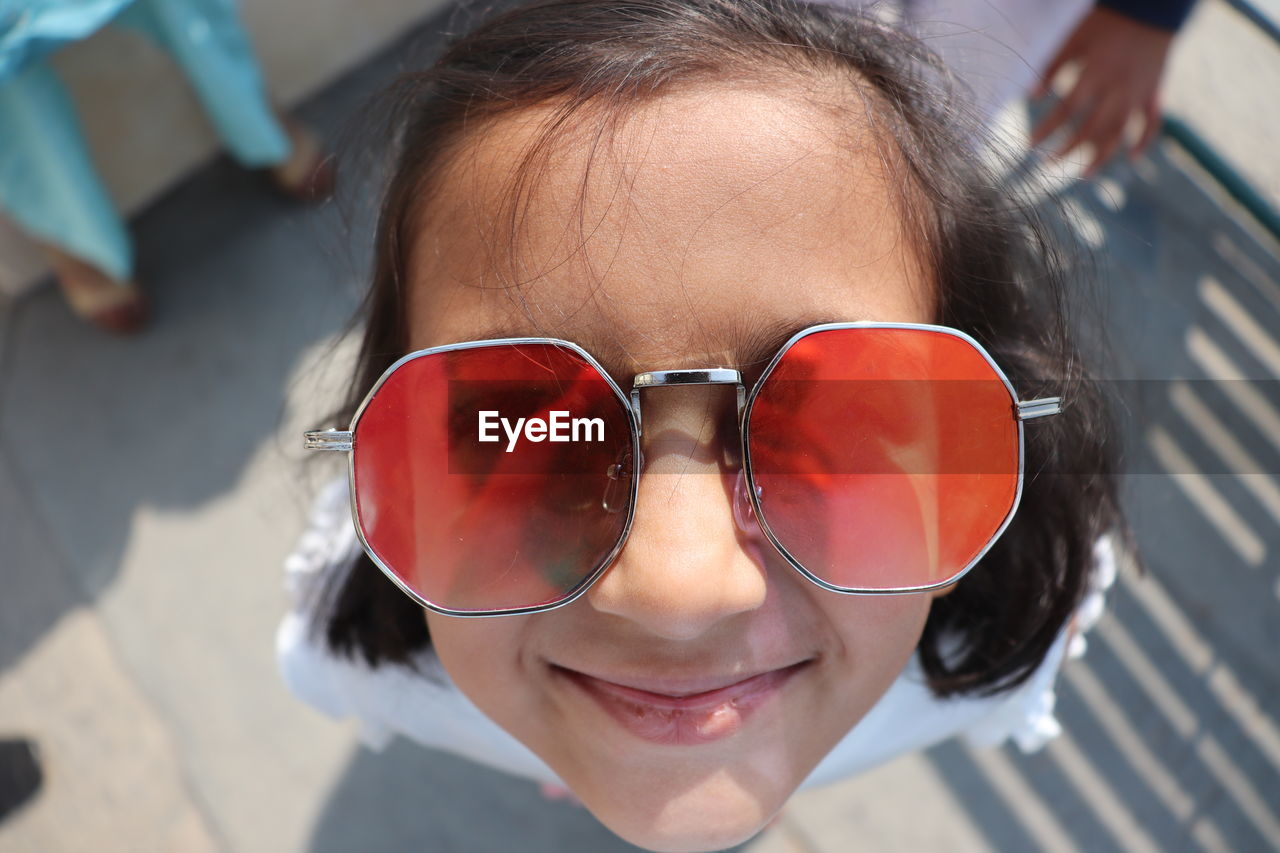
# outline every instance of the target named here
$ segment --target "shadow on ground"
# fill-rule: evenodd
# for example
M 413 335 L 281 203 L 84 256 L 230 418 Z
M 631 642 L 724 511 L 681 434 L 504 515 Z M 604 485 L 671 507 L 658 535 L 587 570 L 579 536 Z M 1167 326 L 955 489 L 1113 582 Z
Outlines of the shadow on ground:
M 131 526 L 142 508 L 158 514 L 192 514 L 236 489 L 251 457 L 265 450 L 295 456 L 296 447 L 275 443 L 291 378 L 312 347 L 343 332 L 362 295 L 372 217 L 362 191 L 365 164 L 351 159 L 341 177 L 342 199 L 309 209 L 273 194 L 267 181 L 221 157 L 157 201 L 131 223 L 139 257 L 137 273 L 152 300 L 153 324 L 141 335 L 126 339 L 110 338 L 73 317 L 50 282 L 22 299 L 0 317 L 0 488 L 24 503 L 0 518 L 0 533 L 7 542 L 37 530 L 42 544 L 30 548 L 35 558 L 16 560 L 6 575 L 24 591 L 24 598 L 4 608 L 0 671 L 8 667 L 68 608 L 94 600 L 115 581 L 131 539 Z M 302 107 L 297 113 L 331 141 L 351 137 L 359 106 L 400 67 L 436 52 L 447 11 Z
M 1024 757 L 1011 748 L 985 757 L 952 742 L 930 752 L 931 760 L 995 849 L 1164 850 L 1280 850 L 1280 719 L 1280 680 L 1273 653 L 1280 645 L 1280 393 L 1280 261 L 1274 241 L 1257 230 L 1175 144 L 1166 142 L 1133 169 L 1117 165 L 1095 184 L 1076 184 L 1062 195 L 1072 227 L 1097 251 L 1114 357 L 1105 376 L 1145 380 L 1125 401 L 1126 465 L 1123 492 L 1149 573 L 1123 572 L 1083 660 L 1068 665 L 1059 688 L 1059 717 L 1067 733 L 1042 753 Z

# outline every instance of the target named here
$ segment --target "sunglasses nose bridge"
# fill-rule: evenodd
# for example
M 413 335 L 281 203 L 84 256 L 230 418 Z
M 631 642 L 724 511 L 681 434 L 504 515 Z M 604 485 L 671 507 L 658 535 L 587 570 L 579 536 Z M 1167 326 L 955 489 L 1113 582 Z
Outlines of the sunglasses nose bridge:
M 641 410 L 641 399 L 640 390 L 647 388 L 689 385 L 736 385 L 736 396 L 737 414 L 739 423 L 745 406 L 746 394 L 739 371 L 725 368 L 711 368 L 709 369 L 686 369 L 651 371 L 635 375 L 630 397 L 638 432 L 643 429 Z

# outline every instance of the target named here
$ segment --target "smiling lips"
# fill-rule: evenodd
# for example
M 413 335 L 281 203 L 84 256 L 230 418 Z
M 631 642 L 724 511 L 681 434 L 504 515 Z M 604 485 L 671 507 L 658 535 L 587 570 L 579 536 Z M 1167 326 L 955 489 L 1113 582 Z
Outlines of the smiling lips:
M 587 694 L 625 729 L 648 741 L 669 745 L 695 745 L 725 738 L 737 732 L 754 710 L 779 692 L 788 680 L 811 661 L 806 660 L 789 666 L 764 672 L 718 688 L 695 692 L 662 693 L 617 683 L 561 667 L 555 669 Z

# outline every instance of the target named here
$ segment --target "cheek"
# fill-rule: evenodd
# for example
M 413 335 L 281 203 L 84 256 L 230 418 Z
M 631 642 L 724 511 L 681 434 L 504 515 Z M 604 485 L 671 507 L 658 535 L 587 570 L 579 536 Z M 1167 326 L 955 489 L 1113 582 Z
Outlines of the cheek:
M 856 683 L 864 690 L 886 689 L 906 664 L 918 643 L 930 610 L 932 596 L 921 594 L 881 596 L 826 596 L 822 606 L 829 621 L 839 636 L 839 642 Z
M 433 648 L 451 679 L 470 700 L 488 714 L 495 708 L 520 703 L 524 682 L 519 676 L 521 668 L 522 617 L 507 617 L 496 619 L 464 619 L 439 615 L 428 611 L 425 615 Z

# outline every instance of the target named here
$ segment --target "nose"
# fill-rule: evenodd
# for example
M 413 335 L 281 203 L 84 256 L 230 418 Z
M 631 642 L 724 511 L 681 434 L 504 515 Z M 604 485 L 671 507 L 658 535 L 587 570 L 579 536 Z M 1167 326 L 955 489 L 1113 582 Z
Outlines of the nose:
M 734 515 L 734 488 L 738 473 L 737 451 L 725 452 L 724 442 L 738 441 L 732 389 L 703 386 L 646 390 L 642 437 L 645 466 L 640 475 L 635 513 L 630 534 L 615 562 L 585 595 L 593 609 L 630 621 L 651 634 L 669 640 L 690 640 L 703 635 L 732 617 L 762 607 L 767 593 L 767 576 L 751 545 L 744 539 Z

